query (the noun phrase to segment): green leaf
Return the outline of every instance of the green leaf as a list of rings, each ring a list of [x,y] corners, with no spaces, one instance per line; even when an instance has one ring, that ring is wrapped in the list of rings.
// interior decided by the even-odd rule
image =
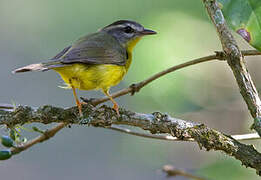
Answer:
[[[1,139],[2,146],[3,145],[6,147],[13,147],[14,143],[14,141],[8,136],[2,136]]]
[[[250,44],[254,47],[259,50],[261,50],[261,1],[259,0],[218,0],[224,16],[227,22],[231,28],[241,36]]]
[[[220,153],[217,157],[216,161],[204,167],[201,167],[197,172],[197,174],[207,179],[220,180],[227,180],[225,179],[234,180],[247,180],[245,179],[255,180],[260,179],[258,178],[260,177],[256,176],[256,172],[252,169],[246,168],[242,166],[240,162],[234,159],[227,157],[222,157],[224,156]]]
[[[11,158],[12,154],[10,150],[1,150],[0,153],[0,160],[5,160]]]

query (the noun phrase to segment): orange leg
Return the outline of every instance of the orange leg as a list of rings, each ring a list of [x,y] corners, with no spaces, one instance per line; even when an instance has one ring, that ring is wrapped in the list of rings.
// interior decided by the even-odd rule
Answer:
[[[119,111],[119,107],[117,103],[112,97],[109,93],[109,90],[103,90],[104,94],[107,96],[109,96],[107,97],[111,100],[113,104],[113,108],[116,112],[118,116],[120,116]]]
[[[82,111],[82,104],[86,104],[84,103],[79,101],[79,100],[76,93],[76,89],[72,86],[73,93],[75,100],[76,104],[78,107],[79,112],[80,116],[83,116]]]

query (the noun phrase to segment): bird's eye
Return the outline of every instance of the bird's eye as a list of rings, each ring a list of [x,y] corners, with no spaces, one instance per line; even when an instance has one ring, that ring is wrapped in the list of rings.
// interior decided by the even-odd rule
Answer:
[[[124,28],[124,32],[127,33],[133,33],[134,32],[134,28],[133,30],[130,26],[128,26]]]

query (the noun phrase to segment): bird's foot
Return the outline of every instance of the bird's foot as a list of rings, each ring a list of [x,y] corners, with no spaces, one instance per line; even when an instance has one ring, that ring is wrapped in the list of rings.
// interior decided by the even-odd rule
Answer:
[[[119,107],[116,103],[115,105],[114,103],[113,108],[116,112],[118,117],[120,117],[119,108]]]
[[[83,117],[82,108],[82,103],[77,101],[76,104],[77,105],[80,117]]]
[[[92,103],[98,98],[88,98],[80,97],[80,98],[82,101],[82,103],[87,104],[91,104],[92,106]]]
[[[129,86],[131,89],[131,93],[132,97],[135,93],[139,92],[140,88],[141,88],[139,83],[135,83],[137,84],[132,84]]]

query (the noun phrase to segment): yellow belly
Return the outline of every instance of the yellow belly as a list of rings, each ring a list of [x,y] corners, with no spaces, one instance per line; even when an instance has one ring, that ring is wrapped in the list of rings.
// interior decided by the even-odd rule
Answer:
[[[106,64],[96,65],[74,64],[66,66],[53,69],[59,73],[61,77],[64,81],[70,87],[79,88],[77,89],[84,90],[101,89],[106,91],[107,90],[112,86],[114,86],[118,84],[123,78],[127,71],[127,68],[124,66],[112,65]]]

